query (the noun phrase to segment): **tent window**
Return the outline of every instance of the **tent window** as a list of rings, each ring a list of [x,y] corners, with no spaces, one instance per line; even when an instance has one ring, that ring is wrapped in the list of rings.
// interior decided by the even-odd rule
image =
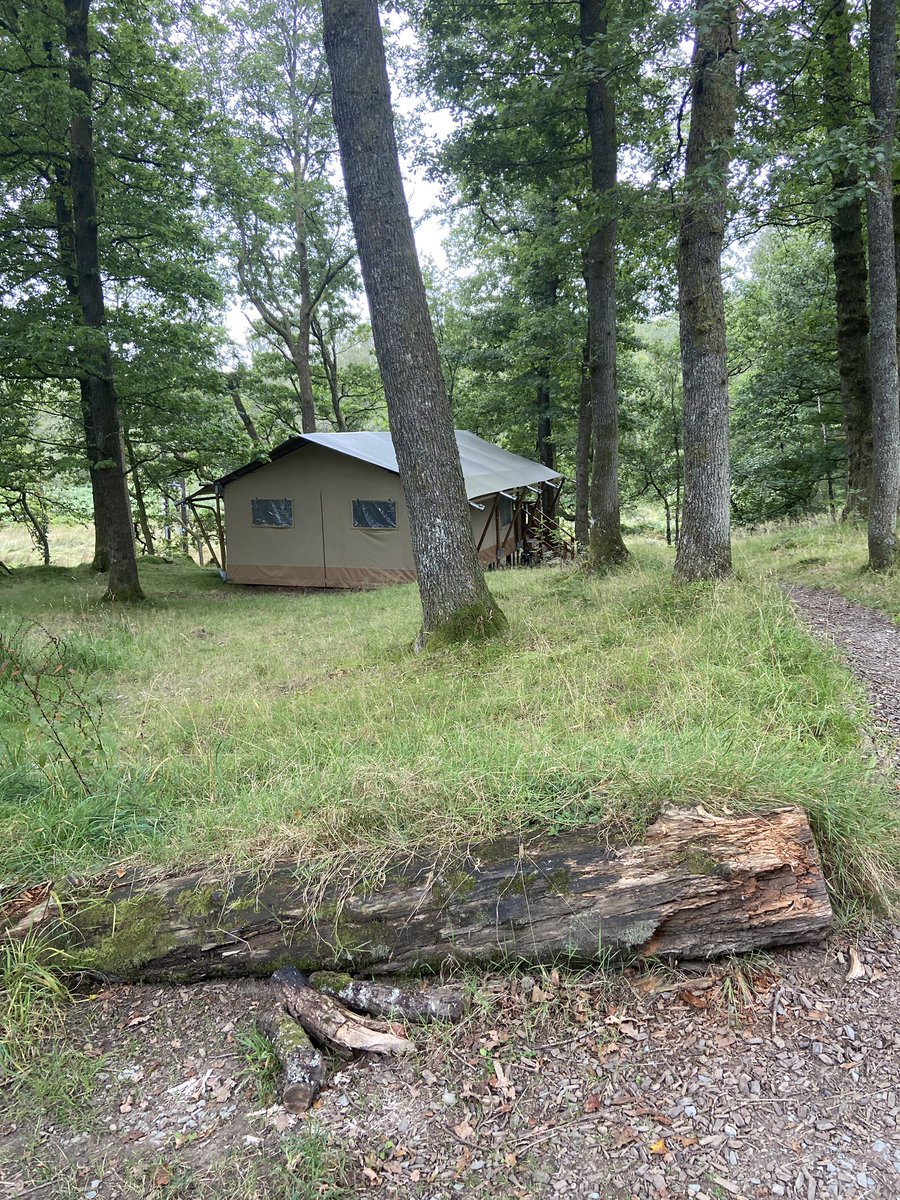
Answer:
[[[376,529],[397,529],[396,504],[393,500],[357,500],[352,501],[352,512],[353,526],[357,528]]]
[[[285,499],[251,499],[252,525],[257,526],[276,528],[285,528],[293,526],[293,500]]]
[[[514,513],[514,503],[511,497],[501,494],[499,497],[499,506],[498,510],[501,532],[505,532],[512,522]]]

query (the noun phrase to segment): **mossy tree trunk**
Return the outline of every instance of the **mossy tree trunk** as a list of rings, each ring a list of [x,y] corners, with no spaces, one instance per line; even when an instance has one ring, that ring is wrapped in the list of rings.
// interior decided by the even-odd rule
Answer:
[[[867,277],[858,171],[852,163],[840,161],[832,171],[833,209],[830,223],[833,263],[835,276],[836,338],[844,432],[847,446],[847,492],[843,517],[867,515],[872,465],[871,394],[869,370],[869,319],[867,299]],[[830,0],[824,12],[823,30],[825,47],[823,101],[827,127],[834,136],[852,123],[856,101],[852,76],[853,51],[851,41],[853,21],[845,0]]]
[[[722,578],[731,574],[729,413],[724,296],[720,271],[726,216],[727,179],[735,121],[737,23],[735,5],[721,0],[695,0],[695,40],[692,61],[691,115],[686,155],[685,188],[680,228],[678,266],[680,333],[684,402],[683,460],[684,464],[683,514],[675,567],[675,579],[684,582]]]
[[[585,261],[590,353],[589,372],[591,394],[593,451],[590,490],[588,568],[594,570],[625,561],[629,557],[621,533],[619,492],[618,401],[616,360],[617,340],[616,271],[617,223],[614,210],[618,152],[615,103],[608,79],[613,65],[608,49],[609,12],[606,0],[579,0],[580,38],[589,71],[586,93],[586,112],[590,149],[592,195],[596,209]]]
[[[491,636],[505,629],[505,618],[489,593],[477,553],[453,423],[401,177],[377,0],[323,0],[325,48],[332,80],[332,107],[339,141],[345,186],[372,322],[375,350],[385,389],[389,422],[409,515],[412,547],[424,615],[419,646]]]
[[[898,394],[897,323],[897,284],[893,219],[892,169],[896,123],[897,91],[896,40],[897,0],[871,0],[870,15],[869,77],[872,113],[876,129],[874,148],[882,157],[873,186],[867,194],[867,221],[869,252],[870,310],[870,363],[873,415],[873,469],[868,531],[869,567],[876,571],[890,570],[898,560],[897,512],[900,495],[900,400]]]
[[[144,599],[139,580],[130,500],[127,485],[118,401],[105,319],[105,307],[98,248],[98,212],[92,110],[92,74],[89,41],[90,0],[65,0],[65,27],[69,85],[72,100],[69,176],[72,198],[73,245],[77,279],[77,292],[83,326],[92,335],[83,367],[89,401],[89,418],[86,422],[98,532],[104,531],[109,570],[106,600],[127,601]]]
[[[382,884],[368,889],[336,886],[320,890],[312,877],[300,880],[294,862],[276,864],[261,878],[249,872],[224,881],[214,870],[198,870],[182,876],[118,877],[98,881],[63,900],[68,925],[81,939],[76,961],[98,974],[122,978],[181,979],[266,973],[282,965],[385,974],[433,971],[448,963],[595,961],[615,952],[697,958],[802,941],[823,935],[832,916],[809,825],[802,810],[791,808],[768,814],[723,818],[682,810],[665,813],[638,844],[609,848],[592,827],[553,836],[509,837],[435,859],[422,856],[387,865]],[[49,903],[18,922],[18,934],[57,915],[56,903]]]

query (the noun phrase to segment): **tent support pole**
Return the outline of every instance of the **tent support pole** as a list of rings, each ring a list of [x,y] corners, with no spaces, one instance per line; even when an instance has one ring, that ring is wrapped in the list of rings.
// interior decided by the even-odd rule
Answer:
[[[495,493],[492,507],[488,514],[481,534],[477,546],[477,552],[480,553],[489,526],[499,503],[499,493]]]

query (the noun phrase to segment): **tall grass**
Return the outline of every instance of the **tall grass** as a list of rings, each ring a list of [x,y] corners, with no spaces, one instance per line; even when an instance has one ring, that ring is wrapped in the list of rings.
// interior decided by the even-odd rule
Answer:
[[[82,672],[102,696],[111,765],[97,771],[88,797],[60,764],[41,772],[10,748],[0,774],[0,822],[9,833],[0,849],[0,878],[31,879],[89,870],[123,856],[171,866],[206,860],[247,860],[288,853],[319,867],[329,856],[366,870],[395,851],[425,844],[435,846],[533,827],[553,829],[589,821],[617,837],[634,837],[666,805],[701,804],[717,811],[754,810],[792,802],[805,806],[817,830],[837,899],[884,897],[894,886],[900,855],[900,819],[860,735],[868,716],[862,694],[832,652],[798,628],[778,587],[766,580],[686,588],[670,585],[670,552],[650,543],[639,545],[630,567],[595,581],[571,569],[507,572],[492,577],[492,586],[511,619],[512,634],[502,642],[418,657],[409,651],[419,618],[415,587],[351,594],[272,592],[223,586],[214,573],[183,565],[149,564],[144,572],[152,603],[126,611],[99,606],[100,585],[82,570],[51,580],[26,570],[0,583],[0,620],[26,610],[69,640]]]
[[[834,524],[821,520],[780,527],[768,532],[739,540],[736,546],[738,563],[755,575],[837,591],[852,600],[883,611],[900,624],[900,569],[885,573],[875,573],[867,569],[866,530],[860,523]]]
[[[55,946],[40,934],[30,933],[20,939],[0,941],[0,1082],[8,1082],[22,1071],[41,1053],[47,1039],[60,1029],[62,1013],[70,997],[62,976],[68,961],[67,952]]]

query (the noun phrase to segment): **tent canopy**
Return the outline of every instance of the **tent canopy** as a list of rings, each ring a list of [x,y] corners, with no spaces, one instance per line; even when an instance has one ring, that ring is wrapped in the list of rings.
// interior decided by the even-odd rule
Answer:
[[[555,481],[561,478],[560,473],[494,445],[465,430],[456,430],[456,436],[468,499],[508,489]],[[299,435],[291,438],[274,448],[268,460],[254,461],[214,481],[220,487],[308,444],[314,444],[376,466],[395,474],[399,474],[391,433],[385,432],[320,433]],[[214,485],[208,485],[194,495],[209,494]]]

